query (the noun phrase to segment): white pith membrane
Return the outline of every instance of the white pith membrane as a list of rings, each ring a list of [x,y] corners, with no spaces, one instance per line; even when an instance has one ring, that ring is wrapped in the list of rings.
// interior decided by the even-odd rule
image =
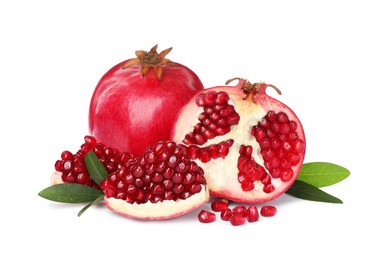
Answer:
[[[281,112],[280,104],[290,120],[298,121],[288,108],[278,102],[274,107],[267,107],[264,109],[259,103],[243,100],[240,102],[234,102],[234,100],[242,100],[242,95],[237,95],[235,89],[230,92],[225,89],[214,88],[215,92],[224,91],[230,96],[228,103],[234,106],[235,110],[240,116],[239,124],[231,126],[230,132],[225,135],[214,137],[198,147],[204,147],[231,139],[235,140],[233,144],[230,148],[228,155],[224,158],[213,159],[208,162],[204,163],[197,159],[195,161],[204,171],[204,175],[206,179],[208,188],[212,195],[225,198],[233,201],[240,202],[257,203],[272,200],[287,190],[296,178],[284,184],[280,178],[271,178],[271,183],[274,187],[276,196],[270,193],[265,193],[263,190],[264,185],[259,180],[254,182],[254,189],[249,191],[242,190],[241,184],[238,180],[238,175],[239,171],[237,166],[239,155],[239,148],[243,145],[252,147],[252,156],[257,164],[263,167],[267,174],[271,176],[264,164],[264,160],[260,152],[261,149],[259,144],[251,133],[252,127],[257,125],[270,110],[276,113]],[[173,140],[177,143],[181,143],[187,133],[191,132],[196,124],[199,123],[198,117],[203,111],[203,107],[198,107],[194,102],[190,102],[182,111],[179,117],[173,132]],[[294,173],[297,174],[302,164],[302,160],[296,165],[291,167]]]
[[[60,184],[65,182],[62,179],[62,172],[56,171],[52,173],[50,183],[51,181],[51,185],[55,185]]]
[[[185,214],[199,207],[205,203],[209,200],[209,192],[206,186],[202,185],[202,190],[199,192],[192,195],[186,199],[181,199],[176,201],[172,200],[165,200],[156,203],[148,202],[139,204],[135,202],[132,204],[124,200],[113,198],[115,197],[105,197],[105,203],[108,208],[115,212],[127,217],[138,219],[149,220],[157,220],[174,218]]]

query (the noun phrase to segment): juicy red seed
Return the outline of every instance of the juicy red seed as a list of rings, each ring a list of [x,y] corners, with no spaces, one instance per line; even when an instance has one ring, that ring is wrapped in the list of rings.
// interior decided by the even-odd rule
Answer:
[[[232,212],[232,214],[230,218],[230,223],[234,226],[242,225],[245,224],[246,220],[246,218],[245,214],[237,212]]]
[[[73,160],[73,154],[69,151],[63,151],[61,154],[61,159],[64,160]]]
[[[55,170],[58,171],[62,172],[63,170],[63,161],[61,160],[57,160],[55,164]]]
[[[287,182],[292,179],[293,175],[293,173],[292,169],[286,169],[282,170],[280,174],[280,178],[283,182]]]
[[[82,173],[79,173],[76,178],[76,182],[80,184],[85,184],[89,182],[90,181],[90,177],[88,173],[86,172]]]
[[[205,106],[204,99],[205,95],[206,94],[202,93],[198,95],[197,94],[195,101],[197,105],[201,107]]]
[[[214,91],[209,91],[205,94],[204,98],[204,102],[206,106],[212,106],[215,102],[217,97],[217,93]]]
[[[216,215],[212,212],[207,211],[205,210],[201,210],[199,214],[198,213],[198,218],[201,223],[210,223],[215,221],[216,219]]]
[[[221,210],[220,217],[221,219],[225,221],[230,221],[230,220],[232,213],[231,209],[228,208],[226,209],[222,211]]]
[[[190,190],[192,193],[193,194],[199,193],[202,189],[202,188],[201,184],[192,184],[190,188]]]
[[[223,91],[217,93],[216,101],[216,104],[220,105],[223,104],[227,103],[229,99],[229,97],[227,93],[225,92],[221,92]]]
[[[240,120],[240,117],[238,113],[234,112],[234,114],[229,116],[227,119],[227,120],[228,125],[232,125],[230,126],[238,124]]]
[[[275,189],[275,187],[271,184],[267,184],[269,185],[265,185],[263,189],[264,192],[266,193],[270,193],[274,191]]]
[[[65,161],[62,166],[63,170],[66,171],[71,170],[72,166],[72,162],[70,161]]]
[[[258,221],[259,217],[259,215],[258,208],[256,206],[252,205],[253,206],[249,206],[246,211],[246,214],[248,222],[254,222]]]
[[[261,216],[268,217],[270,217],[276,215],[277,211],[276,207],[272,206],[263,206],[260,211]]]
[[[92,136],[85,136],[84,139],[85,143],[90,144],[92,147],[96,145],[97,141],[96,138],[95,138]]]
[[[277,120],[282,123],[285,123],[289,121],[288,116],[283,112],[279,112],[277,115]]]
[[[243,191],[250,191],[254,189],[254,184],[252,182],[248,181],[245,181],[241,183],[241,187]]]
[[[211,209],[216,212],[220,212],[228,208],[228,201],[226,200],[216,200],[211,203]]]
[[[65,182],[71,183],[75,183],[76,181],[76,177],[74,173],[70,172],[66,173],[67,174],[63,173],[62,176],[62,180]]]
[[[232,210],[233,213],[242,213],[244,215],[246,214],[246,210],[247,210],[245,206],[243,205],[237,205],[239,206],[235,206]]]

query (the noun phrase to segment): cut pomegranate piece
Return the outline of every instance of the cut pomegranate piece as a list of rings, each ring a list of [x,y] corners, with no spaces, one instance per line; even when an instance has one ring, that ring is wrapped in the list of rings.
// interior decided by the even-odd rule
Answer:
[[[128,160],[121,168],[110,174],[107,179],[101,182],[100,186],[105,194],[105,203],[108,208],[122,215],[139,219],[164,219],[173,218],[184,214],[200,206],[209,200],[209,193],[207,188],[203,170],[194,161],[190,160],[183,147],[180,146],[171,141],[161,141],[155,145],[147,148],[142,156]]]
[[[196,95],[182,110],[174,126],[172,133],[172,139],[177,143],[183,143],[188,151],[204,171],[211,195],[238,202],[249,203],[258,203],[272,200],[284,193],[295,181],[304,160],[306,143],[305,136],[300,120],[289,107],[266,94],[266,87],[272,87],[280,94],[279,90],[272,85],[261,83],[251,84],[248,80],[238,79],[239,81],[236,87],[226,86],[207,88]]]

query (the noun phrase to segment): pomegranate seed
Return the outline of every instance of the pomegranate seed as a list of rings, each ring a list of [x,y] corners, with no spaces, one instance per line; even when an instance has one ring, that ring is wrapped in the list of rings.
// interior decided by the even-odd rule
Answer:
[[[61,155],[61,159],[65,161],[68,160],[73,160],[73,154],[69,151],[63,151]]]
[[[268,217],[270,217],[276,215],[277,211],[276,207],[272,206],[263,206],[260,211],[261,216]]]
[[[220,200],[216,200],[211,203],[211,209],[216,212],[220,212],[228,208],[228,201],[224,199]]]
[[[205,223],[210,223],[215,221],[216,220],[216,216],[215,213],[210,212],[205,210],[201,210],[199,214],[198,213],[198,218],[200,222]]]
[[[230,223],[234,226],[242,225],[245,224],[246,220],[246,218],[245,214],[238,212],[232,212],[232,214],[230,218]]]
[[[247,209],[246,214],[248,222],[254,222],[258,221],[259,215],[258,208],[255,206],[249,206]]]
[[[226,221],[230,221],[231,216],[232,214],[232,210],[228,208],[225,208],[227,209],[221,211],[220,216],[222,220]]]
[[[217,93],[216,101],[216,104],[220,105],[222,104],[226,104],[228,102],[229,98],[228,94],[225,92],[221,92],[223,91]]]
[[[246,207],[243,205],[237,205],[239,206],[235,206],[232,210],[233,213],[240,213],[244,215],[246,214]]]

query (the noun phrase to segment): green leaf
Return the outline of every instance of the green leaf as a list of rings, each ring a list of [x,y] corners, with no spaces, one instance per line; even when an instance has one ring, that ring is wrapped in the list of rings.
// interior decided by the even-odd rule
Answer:
[[[314,186],[319,187],[323,187],[332,185],[337,183],[347,178],[350,174],[349,170],[341,166],[332,163],[322,162],[312,162],[303,164],[298,176],[297,179],[308,183]]]
[[[85,163],[88,171],[91,177],[94,181],[96,184],[100,185],[101,182],[108,177],[108,173],[104,166],[99,160],[95,153],[90,151],[85,156]]]
[[[61,184],[53,185],[39,192],[38,195],[46,199],[57,202],[68,203],[78,203],[91,202],[95,200],[104,193],[103,191],[87,186],[79,184],[73,183],[63,183]]]
[[[88,204],[83,208],[79,211],[78,215],[79,217],[89,208],[94,205],[95,205],[104,200],[104,194],[102,194],[93,201]]]
[[[333,203],[344,203],[339,199],[329,194],[314,186],[303,181],[297,180],[292,184],[292,186],[285,192],[288,194],[301,199],[315,201]]]

